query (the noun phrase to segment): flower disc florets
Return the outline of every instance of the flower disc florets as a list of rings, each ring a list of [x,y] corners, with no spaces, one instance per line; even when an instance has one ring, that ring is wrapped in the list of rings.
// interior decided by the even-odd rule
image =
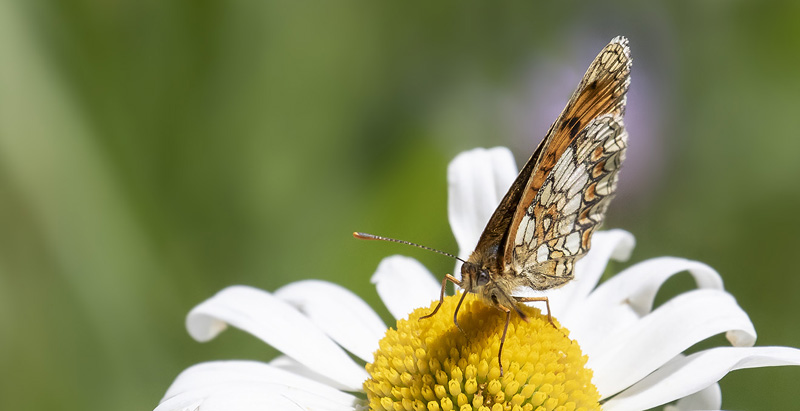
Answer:
[[[396,329],[390,329],[381,341],[373,363],[366,365],[371,378],[364,383],[371,410],[470,410],[495,411],[504,410],[551,411],[599,410],[599,393],[591,382],[592,371],[586,368],[587,357],[582,354],[579,345],[567,337],[568,330],[552,326],[537,308],[523,307],[529,318],[528,323],[512,312],[502,356],[504,371],[502,377],[497,358],[506,315],[469,294],[459,312],[458,320],[464,334],[453,324],[453,313],[460,295],[447,297],[438,313],[430,318],[418,319],[432,311],[433,307],[417,309],[407,319],[399,320]]]

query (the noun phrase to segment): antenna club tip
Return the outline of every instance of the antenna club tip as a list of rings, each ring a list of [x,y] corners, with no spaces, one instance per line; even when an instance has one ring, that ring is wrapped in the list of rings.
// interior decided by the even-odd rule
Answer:
[[[371,239],[374,237],[370,235],[365,233],[359,232],[353,232],[353,237],[359,239]]]

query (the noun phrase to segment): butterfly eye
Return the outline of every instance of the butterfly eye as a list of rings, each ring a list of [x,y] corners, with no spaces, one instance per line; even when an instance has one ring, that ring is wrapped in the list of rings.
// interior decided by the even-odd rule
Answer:
[[[476,280],[476,285],[478,286],[482,286],[488,283],[489,281],[489,275],[487,271],[483,270],[481,270],[478,275],[477,279]]]

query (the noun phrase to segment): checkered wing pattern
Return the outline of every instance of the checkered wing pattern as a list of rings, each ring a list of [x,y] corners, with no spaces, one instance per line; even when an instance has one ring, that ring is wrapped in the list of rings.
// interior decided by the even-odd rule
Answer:
[[[559,158],[530,205],[525,210],[516,229],[508,239],[513,242],[511,265],[516,274],[527,278],[532,288],[541,289],[556,287],[571,279],[574,262],[589,250],[592,232],[603,222],[608,205],[616,189],[618,173],[625,152],[627,137],[621,118],[614,114],[607,114],[594,119],[582,130]]]

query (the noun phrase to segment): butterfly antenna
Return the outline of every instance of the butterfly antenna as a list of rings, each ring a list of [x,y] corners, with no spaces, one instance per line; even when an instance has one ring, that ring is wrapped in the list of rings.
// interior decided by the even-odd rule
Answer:
[[[441,254],[455,259],[464,263],[466,263],[466,261],[452,254],[429,247],[410,242],[408,241],[379,236],[361,232],[354,232],[353,236],[358,239],[369,240],[376,240],[393,242],[412,246],[420,248]]]

